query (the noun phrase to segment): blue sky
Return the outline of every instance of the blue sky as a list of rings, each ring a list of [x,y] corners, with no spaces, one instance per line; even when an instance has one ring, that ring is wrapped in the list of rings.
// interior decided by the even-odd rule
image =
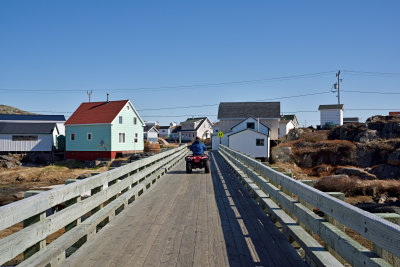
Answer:
[[[218,102],[264,100],[281,101],[281,113],[296,113],[302,125],[319,124],[318,105],[338,103],[335,94],[329,92],[336,81],[335,73],[340,69],[342,73],[341,102],[346,105],[345,116],[358,116],[363,120],[374,114],[388,114],[389,109],[400,110],[400,26],[400,1],[188,1],[15,1],[1,0],[0,5],[0,103],[39,113],[69,115],[83,102],[88,101],[87,90],[93,90],[92,101],[104,101],[108,91],[111,100],[130,99],[145,120],[156,120],[164,124],[173,121],[183,121],[186,115],[210,115],[211,121],[216,121],[218,106]],[[198,108],[175,108],[194,105]],[[278,99],[298,95],[308,96]],[[150,110],[158,108],[174,108],[170,109]]]

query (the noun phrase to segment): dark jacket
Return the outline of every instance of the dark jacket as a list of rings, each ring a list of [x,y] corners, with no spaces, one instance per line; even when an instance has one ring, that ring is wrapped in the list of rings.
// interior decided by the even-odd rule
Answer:
[[[200,140],[196,140],[190,147],[190,149],[193,153],[193,155],[203,155],[204,153],[207,149],[205,145]]]

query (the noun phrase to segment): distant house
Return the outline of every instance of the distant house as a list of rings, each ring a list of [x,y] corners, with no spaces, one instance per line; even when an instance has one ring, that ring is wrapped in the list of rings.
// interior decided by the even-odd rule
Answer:
[[[53,151],[56,145],[56,137],[60,134],[56,123],[26,123],[21,122],[17,123],[11,122],[0,122],[0,152],[14,153],[29,152],[49,152]]]
[[[359,118],[357,117],[346,117],[348,118],[343,118],[343,124],[353,123],[355,122],[359,122]]]
[[[282,115],[279,122],[279,131],[278,129],[279,134],[279,138],[280,138],[287,135],[291,129],[300,127],[299,126],[298,120],[295,114],[291,115]]]
[[[66,120],[64,115],[32,115],[10,114],[0,114],[0,122],[17,123],[56,123],[58,130],[59,134],[61,135],[65,135],[65,129],[64,124]]]
[[[176,127],[170,126],[160,126],[157,128],[159,133],[159,137],[164,138],[169,138],[171,136],[172,130]]]
[[[159,122],[157,121],[146,121],[144,122],[146,126],[157,126],[155,127],[159,126]]]
[[[95,102],[86,103],[82,103],[65,124],[66,128],[66,159],[86,160],[103,159],[113,159],[119,156],[143,151],[144,147],[143,131],[144,123],[132,104],[129,100],[123,100],[119,101]]]
[[[221,102],[219,106],[218,114],[218,118],[220,121],[220,129],[223,133],[230,132],[232,127],[242,121],[251,116],[259,120],[259,122],[267,126],[270,130],[270,136],[271,140],[277,140],[279,136],[278,131],[279,127],[280,115],[280,102]]]
[[[155,126],[145,126],[144,129],[144,139],[149,142],[158,142],[159,131],[157,130]]]
[[[321,127],[323,127],[326,125],[343,125],[343,117],[344,105],[342,104],[335,104],[331,105],[320,105],[318,110],[320,111],[320,119]]]
[[[208,118],[206,117],[201,117],[197,118],[189,118],[185,121],[181,123],[181,125],[179,132],[181,133],[181,137],[183,141],[191,141],[198,137],[202,139],[204,139],[211,138],[212,134],[212,124]]]
[[[223,137],[219,137],[215,131],[212,139],[212,149],[217,151],[219,143],[220,144],[227,146],[231,148],[258,158],[269,158],[270,142],[270,131],[269,127],[260,122],[260,120],[250,116],[232,127],[229,132],[224,133]],[[216,130],[217,126],[213,129]]]
[[[396,111],[398,112],[389,112],[389,116],[391,116],[400,115],[400,111]]]

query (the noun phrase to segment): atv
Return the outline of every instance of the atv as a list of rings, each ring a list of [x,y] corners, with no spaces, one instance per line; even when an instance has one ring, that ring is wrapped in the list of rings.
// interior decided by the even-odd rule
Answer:
[[[186,173],[192,173],[192,170],[194,169],[201,168],[199,169],[203,168],[205,169],[205,173],[209,173],[210,171],[210,166],[209,157],[206,155],[190,155],[185,158],[186,164]]]

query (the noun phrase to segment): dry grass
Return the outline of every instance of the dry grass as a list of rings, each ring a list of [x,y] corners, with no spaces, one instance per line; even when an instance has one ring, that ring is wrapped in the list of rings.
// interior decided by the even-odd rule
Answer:
[[[324,177],[319,180],[314,187],[322,191],[329,192],[341,192],[348,196],[358,196],[362,195],[367,196],[375,196],[380,195],[386,193],[392,197],[400,197],[400,180],[362,180],[355,178],[350,177],[348,178],[334,178]]]

